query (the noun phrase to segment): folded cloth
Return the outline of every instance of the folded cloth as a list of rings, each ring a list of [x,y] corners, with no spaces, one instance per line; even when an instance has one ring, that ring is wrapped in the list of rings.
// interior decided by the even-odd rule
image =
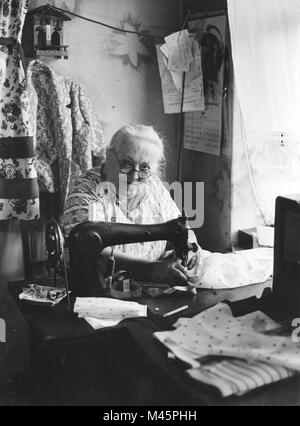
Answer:
[[[169,337],[173,341],[190,350],[199,354],[199,356],[223,356],[236,357],[253,361],[259,361],[282,366],[300,372],[300,343],[294,342],[291,337],[289,330],[283,335],[282,330],[282,326],[273,321],[267,316],[261,312],[256,312],[237,318],[233,317],[231,310],[227,304],[221,303],[189,319],[185,318],[179,319],[176,330],[170,332]]]
[[[118,325],[121,320],[104,319],[100,319],[89,317],[83,317],[95,330],[107,327],[112,327]]]
[[[147,306],[139,304],[140,303],[107,298],[77,298],[74,307],[74,312],[77,313],[80,318],[85,318],[92,327],[97,329],[103,327],[116,325],[125,318],[140,317],[147,317]]]
[[[219,253],[212,253],[201,249],[198,257],[198,261],[193,269],[189,273],[191,276],[190,283],[199,288],[209,288],[218,289],[235,288],[261,282],[265,282],[272,274],[273,270],[273,249],[269,248],[259,248],[223,254]]]
[[[197,353],[190,350],[174,342],[169,336],[169,331],[162,331],[160,332],[154,332],[154,336],[162,343],[179,359],[190,365],[194,369],[195,369],[201,366],[201,356]]]
[[[176,329],[172,331],[157,332],[153,335],[160,340],[174,355],[191,366],[187,372],[192,377],[200,381],[217,387],[224,397],[234,394],[241,395],[253,389],[291,376],[300,371],[300,361],[299,357],[300,343],[293,342],[289,332],[261,312],[255,312],[241,317],[235,318],[227,304],[221,303],[191,318],[180,318],[175,324]]]
[[[225,398],[234,395],[241,396],[250,391],[263,386],[295,375],[296,373],[290,369],[261,362],[248,362],[242,359],[225,357],[200,357],[197,353],[178,345],[168,338],[168,332],[158,332],[154,334],[175,356],[191,366],[187,371],[188,375],[192,378],[201,382],[216,387]]]
[[[175,325],[176,329],[173,331],[165,332],[163,336],[158,333],[154,334],[161,340],[168,341],[193,354],[196,359],[196,353],[198,358],[209,356],[221,356],[239,358],[249,361],[262,362],[283,367],[300,372],[300,343],[294,342],[288,330],[284,334],[282,326],[273,321],[261,312],[256,312],[237,318],[233,317],[231,310],[227,304],[221,303],[191,318],[180,318]]]
[[[193,378],[201,382],[218,388],[224,398],[233,395],[242,396],[248,392],[262,386],[293,376],[295,372],[280,366],[276,366],[260,362],[248,362],[244,360],[234,359],[228,359],[226,360],[212,361],[207,364],[200,367],[187,370],[187,373]]]

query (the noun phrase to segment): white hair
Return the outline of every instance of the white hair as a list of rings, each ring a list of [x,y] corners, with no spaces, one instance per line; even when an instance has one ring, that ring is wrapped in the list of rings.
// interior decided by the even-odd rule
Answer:
[[[114,134],[108,147],[108,149],[113,149],[118,152],[122,144],[126,142],[135,138],[152,143],[158,148],[161,154],[161,158],[159,166],[159,177],[163,178],[165,174],[165,169],[166,163],[164,142],[160,136],[152,126],[143,125],[139,124],[134,124],[130,125],[126,125],[121,128]]]

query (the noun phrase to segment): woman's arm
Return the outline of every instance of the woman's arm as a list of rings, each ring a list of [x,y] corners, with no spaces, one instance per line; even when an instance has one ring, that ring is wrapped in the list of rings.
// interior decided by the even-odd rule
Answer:
[[[115,252],[114,255],[116,263],[116,270],[126,270],[131,272],[137,281],[143,281],[172,284],[176,285],[181,284],[187,284],[189,277],[187,269],[182,266],[177,260],[160,261],[154,262],[142,259],[137,259],[136,257],[125,254],[119,252]],[[105,248],[101,254],[101,266],[105,271],[107,268],[107,261],[111,253],[111,248]]]

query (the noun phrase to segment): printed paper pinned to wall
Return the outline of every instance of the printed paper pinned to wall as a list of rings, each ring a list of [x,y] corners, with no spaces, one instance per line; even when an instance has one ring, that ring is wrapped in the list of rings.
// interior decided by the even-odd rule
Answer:
[[[185,115],[185,131],[184,148],[215,155],[220,155],[221,149],[222,123],[223,89],[224,75],[223,77],[224,65],[225,31],[226,25],[226,19],[225,15],[205,18],[195,18],[190,20],[189,25],[190,31],[194,32],[197,41],[201,52],[205,106],[204,111],[189,113]]]
[[[169,114],[181,112],[182,95],[183,71],[173,70],[172,71],[168,69],[168,59],[169,51],[167,45],[156,45],[159,69],[161,80],[164,108],[165,113]],[[203,83],[201,61],[201,56],[198,44],[195,40],[192,43],[192,47],[191,51],[193,60],[189,67],[189,70],[186,74],[184,90],[184,95],[183,112],[200,111],[205,109],[204,98]],[[185,60],[178,58],[177,64],[178,66],[185,65]]]

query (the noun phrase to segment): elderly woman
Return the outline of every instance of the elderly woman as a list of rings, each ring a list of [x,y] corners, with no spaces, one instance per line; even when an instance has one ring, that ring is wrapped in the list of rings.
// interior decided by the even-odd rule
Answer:
[[[163,184],[161,179],[165,164],[164,145],[160,137],[152,127],[141,125],[130,125],[121,128],[113,137],[107,150],[106,161],[99,167],[92,169],[75,181],[74,186],[67,199],[64,217],[64,228],[67,236],[72,228],[79,223],[90,220],[137,224],[151,224],[160,223],[179,217],[180,212]],[[166,251],[166,241],[155,241],[141,243],[125,244],[114,248],[117,270],[127,270],[133,273],[136,279],[140,280],[173,284],[186,284],[190,279],[189,270],[194,267],[196,260],[194,253],[185,269],[176,258],[164,258]],[[196,242],[194,232],[190,231],[190,242]],[[102,253],[103,259],[109,255],[110,249],[106,249]]]

